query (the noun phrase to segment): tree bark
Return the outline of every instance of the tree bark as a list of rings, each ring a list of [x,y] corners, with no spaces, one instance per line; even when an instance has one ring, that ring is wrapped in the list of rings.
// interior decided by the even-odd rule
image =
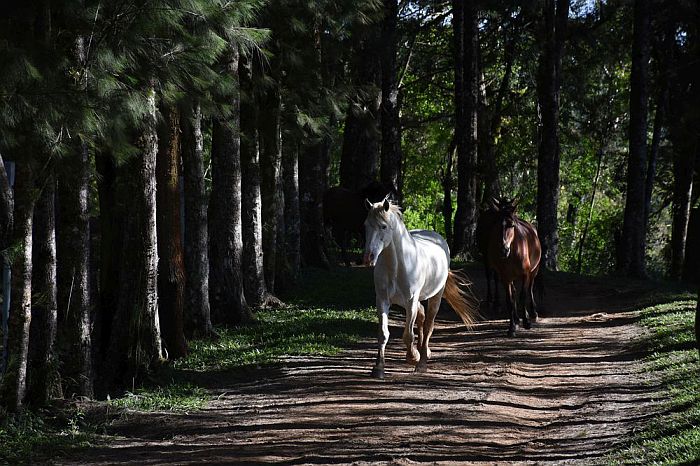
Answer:
[[[569,10],[569,0],[545,0],[543,10],[543,38],[537,80],[537,88],[540,118],[538,161],[537,210],[538,233],[542,247],[542,262],[548,270],[557,270],[558,252],[558,216],[560,151],[558,126],[559,122],[560,78],[561,58]]]
[[[276,287],[277,266],[279,261],[278,248],[282,248],[280,256],[284,254],[284,241],[278,233],[283,222],[284,210],[282,167],[281,112],[282,103],[279,85],[275,85],[265,90],[261,98],[260,107],[268,110],[266,118],[258,120],[258,132],[260,144],[260,150],[262,218],[263,222],[262,239],[265,279],[267,290],[271,293],[275,293]],[[273,59],[272,70],[272,78],[277,84],[279,80],[278,59]]]
[[[163,343],[169,359],[184,357],[188,351],[184,333],[184,299],[185,275],[182,245],[181,218],[180,171],[181,140],[180,133],[180,113],[176,106],[163,106],[164,123],[160,129],[159,146],[156,164],[157,238],[159,255],[158,268],[158,309]]]
[[[236,90],[229,97],[229,103],[232,107],[230,119],[225,120],[219,117],[214,119],[212,131],[212,187],[208,211],[210,250],[210,277],[209,292],[211,311],[213,320],[234,325],[251,321],[253,317],[244,295],[242,271],[242,256],[241,179],[240,127],[240,95]],[[236,46],[230,46],[225,70],[238,81],[238,65],[239,55]]]
[[[330,267],[324,249],[325,229],[323,224],[322,207],[322,195],[326,188],[325,182],[324,163],[325,156],[323,142],[311,143],[302,149],[301,158],[299,162],[300,194],[300,213],[301,255],[305,265],[326,268]]]
[[[446,155],[444,170],[442,174],[443,200],[443,205],[442,210],[444,221],[444,225],[446,240],[451,250],[453,247],[453,229],[452,224],[453,206],[452,201],[453,179],[453,172],[454,156],[456,148],[456,142],[454,137],[453,137]]]
[[[100,215],[99,216],[99,254],[100,258],[99,279],[99,301],[94,323],[96,360],[102,362],[107,358],[109,346],[112,336],[112,322],[117,311],[117,306],[119,299],[119,253],[123,245],[123,236],[124,224],[120,219],[128,216],[118,201],[117,167],[112,154],[105,152],[97,152],[95,158]],[[96,379],[103,379],[101,372],[102,365],[98,364],[96,368],[97,375]],[[59,304],[64,301],[60,294],[67,288],[59,284]],[[60,256],[61,248],[59,242],[59,279],[63,263]],[[59,330],[59,339],[63,338]],[[100,389],[107,388],[101,385]]]
[[[301,265],[301,229],[300,206],[299,173],[299,144],[289,142],[282,158],[284,206],[284,249],[286,253],[286,272],[284,276],[284,284],[287,289],[298,281]]]
[[[156,216],[156,178],[155,173],[158,144],[156,125],[156,99],[154,87],[152,85],[145,90],[148,101],[148,112],[142,121],[137,146],[142,152],[125,164],[120,182],[120,198],[130,213],[124,219],[123,245],[119,262],[119,298],[113,322],[105,377],[109,385],[117,387],[131,386],[135,379],[140,379],[162,362],[162,352],[157,290],[158,262]]]
[[[239,76],[241,84],[241,111],[240,115],[241,127],[241,142],[240,146],[241,162],[242,187],[242,222],[243,244],[242,256],[244,275],[244,288],[247,301],[251,306],[258,307],[262,306],[266,303],[267,293],[264,275],[262,235],[262,210],[260,164],[260,157],[258,133],[258,116],[253,87],[253,71],[252,58],[243,56],[239,62]]]
[[[55,389],[58,385],[57,361],[54,350],[57,330],[56,248],[55,197],[55,179],[52,173],[47,179],[34,211],[33,240],[32,291],[34,298],[32,305],[30,326],[27,402],[38,406],[46,404],[52,395],[61,392]]]
[[[397,26],[399,9],[397,0],[384,0],[384,17],[382,25],[381,76],[381,159],[380,181],[386,186],[392,186],[399,198],[399,203],[403,199],[402,190],[403,186],[402,163],[400,108],[399,95],[399,85],[397,65]]]
[[[91,398],[93,394],[93,383],[91,302],[89,273],[90,253],[89,198],[89,182],[90,164],[87,144],[81,141],[74,145],[74,153],[65,159],[59,167],[58,194],[57,250],[58,308],[59,317],[58,332],[58,346],[59,357],[62,362],[61,371],[64,393],[70,396],[74,394]]]
[[[477,165],[478,143],[477,135],[478,89],[478,41],[477,12],[472,2],[465,2],[454,0],[453,5],[453,24],[455,40],[455,133],[457,152],[457,170],[458,174],[457,199],[457,209],[455,214],[454,227],[453,254],[469,253],[474,245],[477,214]]]
[[[622,270],[628,275],[634,277],[645,277],[645,243],[646,227],[644,221],[645,172],[647,157],[647,84],[648,78],[650,5],[649,0],[634,0],[634,25],[632,51],[632,67],[630,79],[629,157],[628,162],[626,198],[622,236],[623,242]]]
[[[32,299],[31,292],[32,270],[32,222],[36,196],[33,172],[28,162],[17,162],[14,197],[14,224],[11,242],[14,249],[12,265],[11,304],[8,328],[7,366],[0,382],[0,404],[11,412],[20,410],[25,397]]]
[[[1,153],[0,156],[0,251],[4,251],[8,246],[12,232],[13,216],[13,208],[14,206],[13,195],[5,165]]]
[[[182,113],[182,149],[184,180],[184,193],[185,221],[184,244],[185,248],[184,263],[186,275],[185,288],[185,319],[189,337],[211,338],[214,332],[211,320],[209,297],[209,263],[207,213],[207,201],[204,176],[203,153],[202,115],[199,103],[193,106],[185,104]]]

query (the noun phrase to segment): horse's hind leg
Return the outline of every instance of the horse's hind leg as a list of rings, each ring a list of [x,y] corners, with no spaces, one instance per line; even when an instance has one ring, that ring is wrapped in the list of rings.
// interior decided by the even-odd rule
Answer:
[[[423,343],[424,333],[424,324],[426,316],[424,306],[419,301],[418,306],[418,311],[416,319],[416,325],[418,333],[418,347],[421,347]]]
[[[416,348],[415,341],[414,327],[418,312],[418,306],[421,304],[416,296],[406,307],[406,319],[403,336],[403,340],[406,346],[407,350],[406,360],[410,363],[415,364],[419,361],[420,355]]]
[[[415,368],[416,372],[427,372],[427,362],[431,357],[431,352],[429,348],[429,341],[433,331],[435,318],[439,310],[442,294],[443,293],[439,293],[428,300],[428,308],[426,313],[423,331],[424,339],[421,343],[420,350],[420,360]]]
[[[526,299],[526,293],[530,294],[529,293],[529,281],[527,276],[524,276],[522,282],[519,303],[523,310],[523,327],[526,329],[531,329],[531,324],[530,319],[528,313],[528,299]]]
[[[371,374],[373,377],[380,378],[384,378],[384,364],[385,348],[389,338],[388,316],[390,304],[387,300],[383,300],[377,299],[377,308],[379,324],[378,339],[378,353],[376,361]]]
[[[538,318],[537,305],[534,296],[534,290],[535,282],[537,275],[530,275],[528,289],[530,301],[530,316],[532,321],[535,322],[539,319]]]
[[[504,287],[506,303],[507,307],[510,312],[510,319],[509,324],[508,337],[514,337],[516,332],[517,324],[519,319],[517,313],[517,307],[515,301],[515,294],[513,288],[514,288],[512,283],[504,283]]]

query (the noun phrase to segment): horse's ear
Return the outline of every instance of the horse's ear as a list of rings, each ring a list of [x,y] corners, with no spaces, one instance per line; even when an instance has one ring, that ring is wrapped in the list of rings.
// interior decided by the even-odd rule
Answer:
[[[489,200],[488,205],[489,207],[497,212],[500,211],[500,204],[499,200],[493,197]]]
[[[372,209],[373,205],[373,204],[369,199],[365,199],[365,206],[368,211]]]
[[[512,208],[514,212],[516,210],[518,205],[520,201],[520,199],[518,198],[514,198],[511,202]]]
[[[389,211],[391,205],[388,199],[388,198],[389,197],[385,198],[383,203],[383,207],[385,211]]]

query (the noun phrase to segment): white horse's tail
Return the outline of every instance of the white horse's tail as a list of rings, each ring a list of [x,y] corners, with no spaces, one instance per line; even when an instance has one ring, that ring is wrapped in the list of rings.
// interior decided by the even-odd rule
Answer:
[[[476,300],[471,293],[469,288],[470,284],[465,274],[460,271],[449,270],[444,292],[443,297],[462,320],[467,327],[471,327],[480,317]]]

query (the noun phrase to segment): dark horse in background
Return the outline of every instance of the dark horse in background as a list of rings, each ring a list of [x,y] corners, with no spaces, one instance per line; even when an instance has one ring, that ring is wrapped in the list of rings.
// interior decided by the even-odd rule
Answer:
[[[496,212],[495,219],[492,224],[488,241],[487,258],[488,266],[495,270],[504,286],[506,302],[510,312],[510,319],[508,336],[514,336],[519,321],[518,310],[522,305],[523,313],[523,327],[527,329],[531,328],[531,321],[536,321],[538,317],[533,291],[541,262],[541,245],[535,228],[529,223],[518,218],[516,214],[517,201],[509,200],[502,200],[492,206]],[[517,281],[521,282],[520,298],[516,299]]]
[[[365,235],[364,228],[364,223],[367,216],[366,200],[375,203],[384,200],[387,195],[396,202],[397,194],[393,187],[377,181],[373,181],[358,191],[338,186],[330,188],[323,195],[323,217],[325,227],[331,230],[332,236],[340,248],[343,261],[347,266],[351,265],[348,253],[353,237],[357,240],[360,247],[362,247]]]
[[[488,248],[493,226],[498,221],[499,217],[500,200],[496,199],[492,199],[487,208],[481,211],[478,219],[475,233],[476,239],[477,247],[481,255],[485,273],[487,289],[486,305],[494,308],[498,307],[499,298],[498,295],[498,277],[496,271],[489,265],[488,258]],[[493,281],[493,294],[491,284]]]

